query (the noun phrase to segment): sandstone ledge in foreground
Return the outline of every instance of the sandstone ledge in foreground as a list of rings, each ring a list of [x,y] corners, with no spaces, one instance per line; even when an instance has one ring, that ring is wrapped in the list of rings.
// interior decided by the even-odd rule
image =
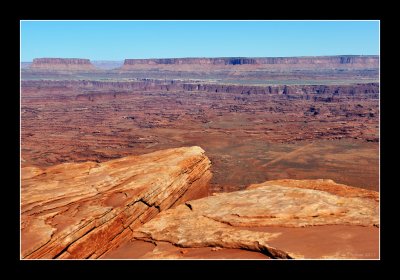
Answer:
[[[187,202],[173,209],[168,210],[134,231],[134,240],[141,240],[155,243],[168,241],[175,246],[189,248],[220,247],[220,248],[241,249],[260,252],[271,258],[347,258],[351,259],[362,258],[379,258],[379,219],[377,193],[361,190],[336,183],[330,180],[278,180],[259,184],[247,190],[221,194]],[[157,255],[168,259],[168,252],[161,253],[158,247]],[[143,257],[151,258],[152,254],[148,253]],[[121,245],[120,252],[127,245]]]
[[[116,247],[124,241],[131,239],[133,230],[150,220],[160,212],[175,206],[188,200],[206,196],[208,192],[208,183],[212,176],[210,170],[211,163],[201,148],[195,146],[160,151],[143,155],[126,157],[102,163],[87,162],[62,164],[45,169],[31,168],[22,168],[21,201],[21,224],[22,258],[97,258],[106,252]]]

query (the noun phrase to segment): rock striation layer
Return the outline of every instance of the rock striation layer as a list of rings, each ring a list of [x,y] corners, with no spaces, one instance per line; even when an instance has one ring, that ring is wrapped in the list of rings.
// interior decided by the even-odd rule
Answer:
[[[96,69],[91,63],[89,59],[67,58],[37,58],[33,60],[31,66],[30,64],[30,69],[45,70],[72,70],[76,71],[83,70],[81,71],[90,70],[94,70]]]
[[[379,227],[378,196],[377,192],[358,189],[336,183],[331,180],[278,180],[250,186],[247,190],[220,194],[188,202],[173,209],[165,211],[152,220],[136,230],[134,234],[135,240],[143,240],[153,242],[169,242],[176,246],[189,248],[206,247],[216,247],[251,250],[260,252],[272,258],[352,258],[356,256],[363,257],[358,252],[363,245],[350,244],[356,234],[366,232],[373,238],[368,242],[373,245],[372,252],[362,253],[371,256],[377,252],[377,227]],[[329,240],[324,240],[329,231],[321,235],[322,230],[327,227],[340,232],[340,236],[331,235]],[[305,237],[302,239],[292,239],[300,230]],[[321,246],[320,251],[310,256],[310,251]],[[305,247],[298,246],[305,243]]]
[[[62,164],[44,169],[29,167],[22,169],[21,204],[21,222],[22,258],[32,259],[43,258],[97,258],[131,237],[133,230],[150,220],[160,212],[175,206],[188,200],[203,197],[208,194],[208,183],[211,178],[210,161],[199,146],[188,147],[164,150],[139,156],[126,157],[102,163],[91,162]]]

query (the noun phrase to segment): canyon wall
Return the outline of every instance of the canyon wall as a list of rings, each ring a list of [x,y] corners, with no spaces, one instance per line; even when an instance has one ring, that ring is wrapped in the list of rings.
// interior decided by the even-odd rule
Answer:
[[[190,92],[204,92],[227,93],[250,94],[330,94],[335,95],[346,94],[379,94],[379,83],[354,84],[350,85],[288,85],[255,86],[233,85],[192,83],[176,81],[152,80],[147,80],[143,80],[124,82],[86,81],[74,81],[70,80],[66,81],[21,81],[22,87],[27,88],[31,87],[35,88],[39,87],[48,88],[54,87],[75,88],[90,90],[96,89],[99,90],[106,90],[119,91],[123,90],[130,91],[134,90],[147,91],[159,90],[160,91],[176,91],[178,90]],[[91,94],[96,96],[96,93]],[[88,98],[91,96],[87,94]]]

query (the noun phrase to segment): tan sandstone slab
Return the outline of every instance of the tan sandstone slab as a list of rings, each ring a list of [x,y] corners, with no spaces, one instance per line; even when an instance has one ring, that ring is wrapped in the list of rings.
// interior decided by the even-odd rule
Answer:
[[[176,246],[188,248],[216,247],[247,250],[260,252],[272,258],[374,258],[378,256],[379,231],[378,194],[371,191],[360,190],[347,186],[337,184],[330,180],[284,180],[263,183],[242,191],[221,194],[187,202],[173,209],[167,210],[135,231],[134,238],[153,242],[168,241]],[[361,243],[354,245],[360,239],[369,243],[365,245]]]

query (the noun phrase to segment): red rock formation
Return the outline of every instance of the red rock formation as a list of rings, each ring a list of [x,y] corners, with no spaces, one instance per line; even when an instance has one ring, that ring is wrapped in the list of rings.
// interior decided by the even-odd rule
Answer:
[[[89,59],[67,58],[36,58],[30,66],[30,69],[47,70],[70,70],[77,71],[81,70],[83,71],[90,70],[94,70],[96,69],[91,63]]]
[[[22,257],[31,259],[44,258],[97,258],[131,237],[132,230],[153,218],[160,212],[191,199],[207,196],[208,190],[208,183],[211,177],[210,162],[201,148],[196,147],[171,149],[138,156],[131,156],[98,164],[93,162],[60,164],[43,170],[36,168],[22,168],[22,198],[21,215]]]

